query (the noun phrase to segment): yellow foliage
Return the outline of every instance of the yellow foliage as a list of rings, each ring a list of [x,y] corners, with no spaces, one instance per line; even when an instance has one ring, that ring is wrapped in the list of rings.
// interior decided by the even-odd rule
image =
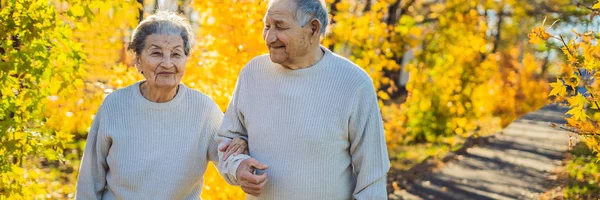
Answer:
[[[398,0],[363,1],[349,0],[327,0],[328,6],[336,11],[331,16],[331,32],[321,43],[364,69],[372,78],[379,96],[388,148],[394,148],[408,143],[421,142],[454,144],[456,140],[441,136],[470,136],[479,132],[491,132],[509,123],[523,113],[534,110],[545,104],[548,94],[560,97],[567,95],[565,85],[554,83],[552,93],[543,78],[538,77],[541,65],[532,54],[523,52],[522,46],[525,41],[520,23],[504,23],[499,45],[491,35],[496,27],[479,9],[495,10],[511,7],[513,22],[525,17],[527,3],[513,0],[483,1],[452,0],[441,2],[415,1],[408,7],[404,1],[398,3],[404,10],[391,22],[390,9]],[[144,79],[131,64],[132,56],[125,52],[125,46],[133,28],[137,25],[139,4],[135,1],[93,1],[83,3],[76,1],[36,1],[28,8],[34,12],[18,12],[24,16],[35,13],[41,16],[56,16],[56,20],[41,20],[34,30],[42,30],[59,21],[61,26],[55,30],[69,40],[52,46],[54,52],[77,52],[73,54],[50,54],[47,65],[69,67],[45,68],[37,73],[44,78],[36,85],[44,89],[35,97],[18,95],[8,100],[0,99],[0,109],[15,108],[13,120],[19,124],[26,124],[36,119],[44,122],[44,127],[51,131],[40,141],[50,141],[47,148],[38,153],[43,159],[33,156],[26,158],[22,165],[0,175],[0,184],[8,177],[17,177],[16,183],[20,183],[0,192],[14,199],[67,199],[73,197],[78,168],[88,129],[96,111],[106,94]],[[229,103],[239,72],[251,58],[267,52],[262,36],[262,18],[266,10],[267,1],[259,0],[230,1],[224,0],[211,1],[193,0],[190,5],[199,15],[197,19],[196,44],[189,56],[183,83],[208,95],[224,110]],[[578,74],[577,69],[599,70],[600,48],[593,44],[594,37],[584,34],[586,42],[571,41],[564,51],[571,56],[564,70],[570,77]],[[205,185],[202,195],[203,199],[240,199],[245,197],[239,188],[227,185],[211,164],[204,177]],[[409,73],[410,77],[406,87],[408,93],[404,102],[393,95],[401,86],[397,85],[400,73]],[[12,76],[7,76],[0,89],[0,94],[12,94],[20,81]],[[536,43],[552,37],[543,26],[535,29],[528,37]],[[576,122],[585,118],[579,108],[573,112],[579,116],[570,120],[583,130],[593,131],[597,124]],[[9,135],[22,143],[34,134],[20,128]],[[599,96],[600,85],[597,81],[589,86],[591,94]],[[583,84],[584,80],[579,77],[570,81],[571,86]],[[28,5],[19,0],[15,7],[24,11]],[[15,15],[14,26],[28,23]],[[2,45],[11,47],[13,41],[8,39]],[[585,58],[583,63],[577,64],[578,55]],[[6,150],[0,147],[0,156],[6,156]],[[4,4],[0,16],[7,16]],[[590,118],[598,119],[597,114],[588,114]],[[11,67],[0,63],[1,70]],[[0,28],[3,39],[8,38]],[[40,163],[51,163],[53,168]],[[36,151],[31,147],[26,153]],[[589,102],[598,100],[587,98]]]
[[[598,143],[600,124],[597,116],[600,115],[598,110],[600,90],[599,83],[600,71],[598,66],[600,51],[597,39],[592,31],[584,33],[579,33],[573,30],[575,37],[567,43],[562,34],[555,37],[557,41],[562,44],[561,49],[566,58],[566,63],[561,65],[562,77],[557,78],[556,82],[550,84],[553,88],[550,95],[557,96],[556,101],[561,101],[565,100],[570,109],[566,114],[567,126],[571,128],[581,136],[589,148],[595,151],[600,150],[600,143]],[[592,9],[598,9],[599,4],[595,4]],[[573,91],[566,92],[567,86]],[[592,18],[596,15],[594,10],[591,17]],[[600,154],[596,154],[599,160]]]

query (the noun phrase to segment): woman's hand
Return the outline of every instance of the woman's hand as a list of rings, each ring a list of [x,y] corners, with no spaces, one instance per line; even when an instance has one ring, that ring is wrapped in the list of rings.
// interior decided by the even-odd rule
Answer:
[[[244,154],[248,154],[248,147],[247,143],[244,139],[237,137],[230,141],[219,149],[221,152],[225,152],[224,156],[223,157],[223,161],[227,160],[227,158],[231,155],[235,155],[243,153]]]

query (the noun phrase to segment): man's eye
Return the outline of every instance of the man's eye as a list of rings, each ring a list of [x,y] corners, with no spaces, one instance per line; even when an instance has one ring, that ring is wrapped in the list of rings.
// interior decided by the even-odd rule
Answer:
[[[161,53],[157,52],[154,52],[150,54],[153,56],[161,56]]]
[[[269,26],[265,26],[264,29],[267,30],[271,27]]]

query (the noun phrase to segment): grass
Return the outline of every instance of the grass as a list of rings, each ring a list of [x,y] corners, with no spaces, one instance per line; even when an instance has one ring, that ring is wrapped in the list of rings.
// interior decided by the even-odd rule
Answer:
[[[564,167],[554,172],[557,176],[557,180],[552,182],[553,188],[541,196],[541,199],[600,199],[600,162],[597,162],[597,156],[581,141],[568,152],[568,155],[564,162]]]
[[[600,199],[600,162],[597,162],[597,156],[583,143],[578,143],[570,152],[572,159],[567,162],[566,167],[566,171],[568,176],[566,182],[567,184],[564,191],[564,197],[568,199]]]

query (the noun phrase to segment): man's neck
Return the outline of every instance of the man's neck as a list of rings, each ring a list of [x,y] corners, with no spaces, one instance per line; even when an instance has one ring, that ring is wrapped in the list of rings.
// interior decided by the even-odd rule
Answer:
[[[289,69],[295,70],[300,69],[308,68],[314,65],[320,61],[324,56],[324,52],[319,45],[314,50],[304,56],[295,60],[297,61],[291,64],[283,65],[285,67]]]

